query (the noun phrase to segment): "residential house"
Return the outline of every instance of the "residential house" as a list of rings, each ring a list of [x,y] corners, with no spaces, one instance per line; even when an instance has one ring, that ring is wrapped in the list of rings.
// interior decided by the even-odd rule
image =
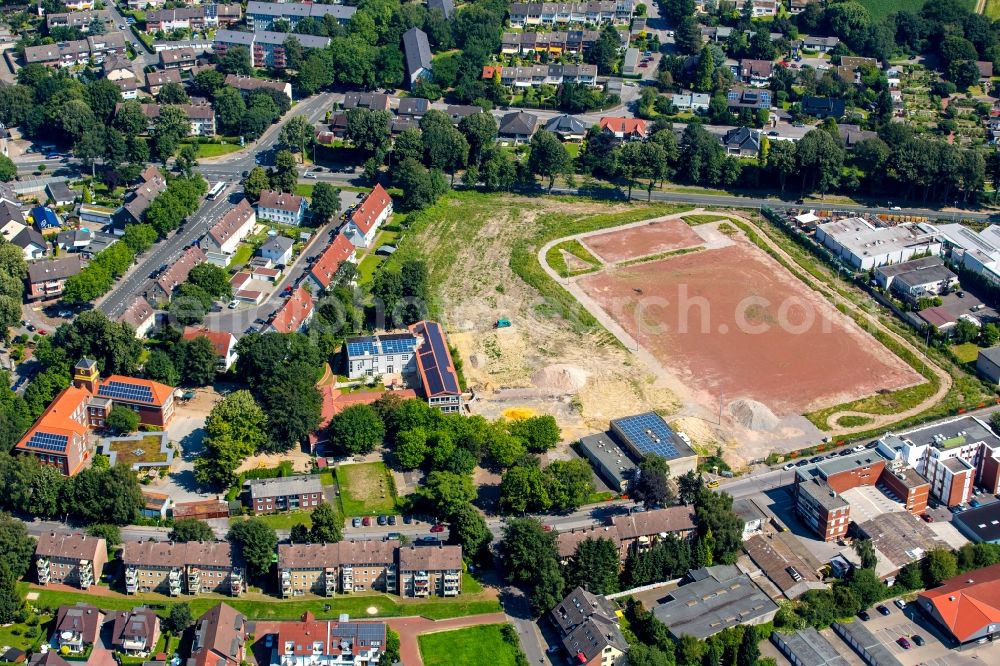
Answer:
[[[44,237],[33,227],[27,226],[22,229],[9,240],[12,244],[20,248],[26,261],[34,261],[47,255],[48,249],[48,244]]]
[[[646,121],[640,118],[612,117],[602,117],[599,122],[600,129],[606,133],[610,134],[619,140],[625,141],[638,140],[645,140],[648,136],[648,130]]]
[[[172,106],[183,111],[191,124],[190,133],[195,136],[213,136],[216,131],[215,114],[211,104],[180,104]],[[163,107],[159,104],[141,104],[142,110],[149,122],[149,128],[152,128]]]
[[[239,90],[244,97],[254,90],[263,89],[268,89],[275,90],[284,94],[291,100],[292,98],[292,91],[291,84],[287,82],[256,78],[248,76],[229,74],[225,80],[225,84]]]
[[[314,508],[324,502],[324,490],[319,475],[313,474],[263,479],[249,480],[245,483],[250,509],[255,514],[260,514]]]
[[[373,622],[317,621],[311,612],[306,611],[300,622],[281,622],[278,626],[275,649],[281,664],[288,666],[374,666],[380,662],[386,645],[386,624]]]
[[[427,0],[427,6],[428,12],[436,11],[440,11],[444,18],[451,20],[454,11],[454,4],[453,0]]]
[[[155,592],[177,596],[182,594],[195,595],[206,593],[217,593],[238,596],[243,592],[243,564],[237,559],[229,542],[192,542],[182,543],[150,542],[126,542],[122,554],[126,590],[128,594]]]
[[[342,107],[345,111],[355,108],[363,108],[373,110],[390,110],[390,96],[380,93],[346,92]]]
[[[850,56],[841,56],[841,63],[835,70],[838,77],[845,82],[851,84],[860,85],[863,71],[873,68],[877,70],[879,66],[879,62],[874,58]]]
[[[374,240],[379,228],[389,217],[393,211],[393,201],[381,184],[376,184],[363,201],[354,208],[342,230],[342,234],[356,247],[363,248],[368,247]]]
[[[58,651],[51,649],[44,653],[40,651],[35,653],[28,662],[28,666],[71,666],[71,664],[60,656]],[[22,659],[23,661],[23,652]]]
[[[98,641],[105,616],[101,610],[92,605],[80,602],[75,605],[63,605],[58,608],[53,628],[53,636],[56,646],[60,651],[65,650],[72,654],[82,653],[93,647]]]
[[[236,349],[237,341],[235,337],[227,331],[217,331],[202,327],[186,327],[183,333],[183,340],[190,341],[202,337],[208,339],[218,359],[218,371],[225,373],[236,363],[238,356]]]
[[[169,83],[174,83],[180,85],[182,81],[180,74],[180,69],[167,69],[165,70],[157,70],[146,73],[146,88],[150,95],[158,95],[163,86]]]
[[[544,129],[556,135],[563,141],[581,141],[586,137],[587,131],[586,125],[575,116],[567,114],[563,114],[552,118],[545,124]]]
[[[484,66],[482,73],[482,80],[493,80],[498,78],[501,85],[513,88],[524,88],[545,85],[561,86],[565,83],[574,83],[593,87],[597,85],[597,69],[595,65],[585,64],[570,64],[566,65],[536,65],[517,67]]]
[[[801,101],[801,109],[803,114],[821,119],[829,117],[836,119],[842,118],[846,111],[846,101],[840,98],[821,97],[813,96],[805,96]]]
[[[88,33],[95,22],[101,22],[107,28],[113,21],[110,10],[103,10],[81,11],[53,13],[46,13],[45,18],[47,27],[50,31],[54,28],[63,27],[74,28],[83,33]]]
[[[418,28],[414,27],[405,32],[402,37],[404,53],[406,60],[407,75],[411,88],[420,80],[431,77],[431,53],[427,36],[425,32]]]
[[[31,263],[28,267],[28,289],[25,297],[27,301],[48,300],[58,298],[65,289],[66,280],[70,277],[79,274],[82,269],[81,257],[76,255],[69,256]]]
[[[159,51],[159,65],[162,70],[188,70],[196,64],[197,60],[196,54],[192,48],[183,48]]]
[[[306,202],[305,198],[297,195],[269,190],[262,190],[257,205],[257,216],[260,220],[264,220],[286,225],[299,226],[303,221],[306,209]]]
[[[501,52],[506,55],[534,55],[547,54],[557,58],[566,55],[580,56],[594,46],[600,37],[600,32],[593,30],[570,30],[568,31],[532,31],[504,33],[501,39]]]
[[[796,15],[802,13],[806,9],[808,5],[818,1],[819,0],[789,0],[789,14]]]
[[[144,504],[140,512],[142,517],[155,519],[166,521],[173,506],[173,502],[171,498],[168,494],[151,491],[144,487],[141,490]]]
[[[516,145],[519,145],[528,143],[538,127],[538,117],[530,113],[523,111],[518,111],[505,114],[499,123],[498,136],[501,141],[509,141]]]
[[[171,32],[177,30],[185,30],[202,31],[206,26],[205,9],[202,5],[197,7],[181,7],[173,9],[155,10],[146,12],[145,31],[148,35],[157,32]]]
[[[461,413],[463,404],[462,392],[444,331],[441,325],[436,322],[424,320],[411,325],[408,329],[420,339],[416,352],[417,369],[423,395],[429,405],[446,413]]]
[[[199,620],[195,628],[194,639],[191,655],[186,666],[238,666],[246,660],[245,644],[248,633],[247,620],[245,616],[226,604],[221,603],[204,614]]]
[[[862,130],[859,125],[841,124],[838,127],[838,132],[847,150],[853,150],[859,142],[866,140],[877,138],[877,133],[869,130]]]
[[[310,269],[308,279],[321,291],[327,289],[343,262],[354,261],[356,247],[343,233],[338,233]]]
[[[685,92],[670,95],[671,103],[680,111],[692,111],[696,113],[700,113],[707,112],[712,97],[706,93],[692,93]]]
[[[484,112],[484,108],[474,105],[448,105],[445,112],[451,117],[452,123],[456,125],[464,118],[470,115]]]
[[[140,184],[132,191],[123,207],[125,220],[140,223],[144,220],[144,213],[154,199],[166,189],[166,180],[157,168],[152,165],[145,169],[140,176]]]
[[[104,78],[118,85],[123,95],[123,99],[134,99],[137,95],[128,96],[128,94],[134,93],[138,87],[137,76],[134,63],[123,56],[114,55],[107,57],[102,65]]]
[[[262,245],[258,250],[258,255],[270,261],[275,265],[282,266],[289,264],[291,260],[294,243],[292,239],[285,236],[275,235]]]
[[[773,61],[763,60],[743,59],[740,64],[740,76],[743,82],[756,87],[765,87],[769,85],[771,77],[773,73],[774,65]]]
[[[113,612],[110,619],[112,624],[111,639],[111,647],[115,650],[131,657],[146,656],[153,652],[160,635],[160,621],[155,612],[149,608],[143,606],[130,610]]]
[[[440,596],[445,597],[458,596],[461,592],[463,568],[462,550],[460,545],[419,545],[401,546],[398,552],[400,596],[420,598],[431,596]]]
[[[416,97],[406,97],[399,100],[399,104],[397,110],[397,114],[402,117],[408,117],[418,119],[422,117],[430,108],[430,103],[427,99]]]
[[[251,0],[247,5],[247,23],[255,31],[263,31],[272,30],[275,22],[281,20],[287,21],[294,28],[300,20],[309,17],[322,23],[327,15],[331,16],[342,25],[346,25],[356,12],[357,7],[338,4],[331,5],[307,3],[284,2],[276,3]]]
[[[411,374],[415,369],[415,352],[419,339],[410,331],[403,333],[388,333],[350,337],[346,338],[344,344],[345,365],[349,379],[398,374]]]
[[[78,212],[81,224],[85,224],[89,228],[95,228],[99,229],[112,226],[119,209],[87,203],[79,205]]]
[[[589,2],[557,3],[542,2],[512,3],[509,10],[511,26],[517,28],[533,25],[543,25],[592,24],[597,25],[607,23],[628,24],[635,5],[632,0],[601,0]]]
[[[677,506],[637,513],[613,516],[610,521],[610,526],[616,530],[619,547],[620,558],[623,562],[630,551],[644,551],[650,548],[666,534],[671,534],[684,539],[692,537],[696,529],[695,516],[689,507]]]
[[[780,0],[751,0],[752,18],[769,17],[777,17]]]
[[[736,112],[744,108],[754,110],[768,110],[771,106],[771,94],[769,90],[761,89],[731,88],[727,94],[728,105],[730,110]]]
[[[314,313],[314,300],[309,292],[303,286],[299,286],[292,293],[273,317],[268,324],[267,330],[282,333],[288,333],[300,331],[310,322]]]
[[[200,241],[202,249],[208,252],[220,253],[228,256],[234,253],[239,243],[243,241],[252,231],[257,222],[256,213],[248,201],[244,198],[234,207],[228,210],[219,222],[212,226],[209,231]]]
[[[987,349],[980,349],[977,356],[976,367],[977,373],[986,381],[993,385],[1000,386],[1000,346],[995,346]]]
[[[169,301],[172,297],[174,289],[186,280],[190,271],[194,266],[207,261],[206,255],[199,246],[189,246],[182,254],[180,258],[169,265],[154,281],[153,298]]]
[[[63,221],[57,212],[48,206],[36,206],[30,210],[29,216],[33,222],[35,227],[43,234],[57,233],[62,226]]]
[[[756,158],[759,154],[761,146],[761,131],[744,127],[739,127],[728,131],[722,138],[722,143],[726,150],[727,154],[734,156],[743,157]]]
[[[86,590],[99,579],[107,562],[107,544],[104,538],[88,536],[80,533],[64,534],[50,532],[39,535],[36,546],[34,562],[39,585],[59,584],[77,587]]]
[[[622,73],[625,76],[634,76],[639,74],[639,57],[640,53],[638,48],[631,47],[626,49],[623,62]]]
[[[549,618],[559,632],[565,652],[572,657],[573,662],[588,666],[621,666],[627,662],[628,645],[621,631],[615,606],[602,596],[595,595],[580,587],[576,587],[549,613]]]
[[[390,132],[394,137],[408,129],[415,129],[419,130],[419,122],[418,118],[405,116],[401,117],[392,117],[392,121],[390,127]]]
[[[822,36],[807,36],[802,38],[800,43],[802,48],[819,52],[820,53],[827,53],[833,50],[840,43],[840,39],[834,36],[830,37]],[[792,0],[793,8],[797,1],[806,4],[816,0]]]

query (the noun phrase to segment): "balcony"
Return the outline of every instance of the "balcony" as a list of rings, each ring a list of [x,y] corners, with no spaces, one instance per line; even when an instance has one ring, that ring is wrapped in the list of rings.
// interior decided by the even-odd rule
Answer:
[[[242,569],[238,567],[234,567],[231,574],[230,579],[231,594],[234,596],[239,596],[243,590],[243,584],[244,582]]]
[[[282,571],[281,576],[281,580],[282,596],[286,597],[290,595],[292,590],[291,577],[288,571]]]
[[[137,592],[137,572],[135,566],[128,566],[125,571],[125,580],[127,593],[133,594]]]
[[[123,650],[127,653],[133,654],[135,653],[146,652],[146,639],[143,637],[134,636],[125,638],[124,639],[121,644]]]
[[[196,569],[190,569],[187,576],[187,586],[190,594],[197,594],[200,590],[200,570]]]
[[[336,569],[332,568],[327,568],[324,572],[322,579],[323,589],[324,595],[328,597],[332,596],[336,593],[337,583],[337,578]]]
[[[172,568],[168,575],[169,591],[171,596],[178,596],[182,594],[182,573],[180,568]]]
[[[49,560],[46,558],[38,557],[36,561],[36,568],[38,576],[38,583],[45,585],[49,580],[50,575]]]

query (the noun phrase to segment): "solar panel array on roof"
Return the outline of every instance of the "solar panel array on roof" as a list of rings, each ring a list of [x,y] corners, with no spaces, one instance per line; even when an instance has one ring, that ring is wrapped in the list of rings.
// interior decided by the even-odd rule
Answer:
[[[445,365],[449,357],[443,334],[439,325],[432,322],[425,322],[423,327],[424,340],[418,351],[421,367],[423,368],[427,384],[426,391],[431,396],[447,393],[456,394],[460,393],[455,374]]]
[[[62,452],[66,450],[68,440],[68,436],[41,432],[36,432],[31,438],[27,444],[27,446],[42,450]]]
[[[399,337],[386,340],[380,339],[379,341],[383,349],[383,353],[392,354],[407,353],[412,351],[416,345],[415,339],[411,338],[397,338]]]
[[[349,357],[355,357],[367,355],[412,353],[416,345],[416,339],[411,336],[394,336],[387,338],[376,337],[354,338],[347,341],[347,349]]]
[[[642,454],[651,453],[667,458],[679,456],[679,451],[674,445],[675,433],[658,415],[652,412],[618,419],[614,423],[628,439]]]
[[[373,355],[376,353],[375,346],[372,340],[370,338],[366,339],[362,339],[347,342],[348,355],[352,357],[367,355]]]
[[[153,398],[151,388],[145,385],[127,383],[116,381],[112,381],[99,385],[98,396],[131,401],[153,403]]]

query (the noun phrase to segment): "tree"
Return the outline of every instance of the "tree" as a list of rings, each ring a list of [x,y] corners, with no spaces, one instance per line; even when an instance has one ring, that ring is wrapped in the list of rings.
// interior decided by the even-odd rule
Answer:
[[[213,104],[216,115],[217,123],[219,132],[225,134],[235,134],[239,132],[241,122],[247,111],[247,106],[240,92],[234,88],[227,86],[220,88],[216,94]]]
[[[736,666],[756,666],[759,664],[760,652],[758,645],[761,639],[755,627],[751,625],[744,627],[743,636],[738,648]]]
[[[621,38],[614,26],[608,25],[602,31],[597,41],[585,54],[585,61],[598,67],[598,74],[605,75],[614,74],[619,52],[621,48]]]
[[[469,154],[468,159],[470,164],[480,165],[486,148],[492,147],[497,137],[498,127],[495,117],[490,113],[481,112],[465,116],[459,123],[458,128],[464,135],[469,145]]]
[[[412,158],[407,158],[397,165],[393,178],[403,191],[402,209],[411,210],[420,210],[434,203],[440,195],[447,191],[447,183],[439,183],[435,181],[433,174]]]
[[[349,452],[357,454],[366,454],[372,452],[381,443],[385,436],[385,426],[378,414],[369,404],[359,404],[347,407],[332,418],[329,428],[331,439],[336,445]]]
[[[881,599],[886,589],[885,584],[881,581],[876,573],[874,568],[861,568],[853,571],[849,580],[849,585],[859,600],[863,607],[867,607]]]
[[[244,193],[249,201],[256,202],[260,197],[262,191],[271,187],[267,173],[263,167],[257,166],[250,171],[244,183]]]
[[[449,543],[461,545],[464,557],[473,562],[481,562],[487,559],[489,555],[488,547],[493,537],[483,516],[470,504],[464,504],[450,517]]]
[[[168,106],[161,107],[159,114],[154,121],[151,133],[154,152],[160,161],[164,163],[173,155],[179,142],[191,132],[191,124],[183,110],[175,106]]]
[[[305,523],[296,523],[290,530],[290,543],[302,544],[311,543],[310,530]]]
[[[552,504],[545,478],[541,469],[536,463],[531,465],[518,465],[510,468],[503,474],[500,486],[500,505],[509,512],[522,513],[529,511],[543,511],[548,509]]]
[[[110,552],[115,547],[123,543],[120,526],[111,524],[95,524],[87,527],[86,531],[86,535],[105,539],[107,550]]]
[[[312,199],[309,208],[314,223],[320,225],[324,224],[337,216],[341,208],[340,189],[335,187],[331,183],[321,182],[316,184],[313,190]]]
[[[237,523],[231,527],[227,537],[240,551],[251,576],[258,576],[266,574],[270,568],[278,540],[275,530],[262,520],[258,518],[250,518],[249,520]]]
[[[567,584],[571,587],[580,586],[593,594],[603,595],[619,591],[618,577],[620,565],[618,549],[613,541],[604,538],[594,539],[589,537],[577,545],[576,551],[567,564],[566,569]]]
[[[192,78],[191,82],[192,88],[196,94],[210,99],[214,99],[216,94],[225,84],[225,76],[220,72],[213,68],[208,68],[199,72]]]
[[[4,553],[2,561],[8,568],[9,573],[16,579],[24,578],[30,566],[35,545],[35,540],[28,535],[25,524],[9,514],[0,512],[0,552]]]
[[[191,100],[185,91],[182,85],[178,83],[168,82],[162,86],[156,98],[158,103],[162,105],[169,104],[189,104]]]
[[[296,116],[289,119],[281,129],[279,140],[282,146],[286,149],[294,153],[298,152],[300,155],[300,162],[304,161],[306,147],[312,140],[315,134],[315,129],[304,116]]]
[[[228,48],[225,54],[218,59],[217,69],[222,74],[249,75],[252,73],[252,64],[249,51],[246,47],[240,46]]]
[[[945,580],[953,577],[958,573],[957,568],[957,560],[954,554],[950,551],[939,547],[928,552],[924,559],[923,569],[925,586],[929,588],[936,586]]]
[[[549,415],[543,415],[511,421],[508,426],[510,434],[522,440],[525,444],[528,451],[535,453],[542,453],[552,448],[558,444],[561,438],[561,431],[553,416]]]
[[[5,561],[0,560],[0,623],[8,625],[16,621],[23,605],[21,598],[17,591],[16,584],[17,577],[11,570],[11,566]]]
[[[321,421],[322,397],[315,384],[315,378],[306,376],[294,376],[267,387],[262,394],[264,408],[268,416],[269,450],[284,451],[301,442],[310,434],[317,430]]]
[[[225,269],[207,262],[193,266],[188,276],[187,280],[203,289],[213,298],[217,300],[225,300],[232,297],[232,288],[228,280],[228,275]]]
[[[168,536],[171,541],[182,543],[198,541],[211,541],[215,539],[215,534],[209,525],[204,521],[192,518],[176,520],[171,531]]]
[[[853,545],[854,549],[861,561],[861,567],[864,569],[870,569],[874,570],[877,564],[877,557],[871,539],[856,539]]]
[[[555,135],[543,130],[535,133],[530,142],[530,149],[529,166],[531,173],[549,179],[548,190],[552,189],[556,176],[566,172],[570,165],[569,155],[565,148]]]
[[[165,630],[176,636],[180,636],[189,627],[194,623],[193,615],[189,605],[185,602],[180,602],[172,605],[168,614],[163,623]]]
[[[215,405],[206,420],[205,454],[195,460],[195,476],[200,484],[211,486],[226,486],[231,485],[233,474],[242,461],[263,447],[267,440],[267,417],[248,390],[234,391]]]
[[[387,146],[390,135],[390,127],[392,116],[390,111],[355,108],[347,111],[347,119],[345,135],[359,150],[368,155],[373,155]]]
[[[131,409],[120,405],[114,405],[110,411],[105,421],[105,427],[115,435],[122,435],[131,433],[137,431],[139,426],[140,420],[138,413]]]
[[[466,505],[476,497],[476,491],[470,477],[442,471],[432,471],[426,478],[425,485],[419,488],[416,493],[431,505],[439,516],[447,518],[455,514],[462,506]]]
[[[296,164],[294,156],[286,150],[280,150],[275,159],[275,168],[270,171],[269,178],[271,189],[281,192],[294,192],[296,188],[298,177]]]
[[[300,90],[303,95],[313,95],[323,88],[330,86],[334,80],[334,75],[332,62],[329,51],[323,49],[314,49],[309,51],[307,56],[298,71],[295,80]]]
[[[676,496],[671,486],[669,466],[663,458],[654,454],[647,454],[640,463],[638,471],[638,478],[630,485],[629,494],[635,500],[643,503],[646,507],[661,506],[671,503]]]
[[[503,531],[503,538],[500,545],[501,559],[507,580],[514,583],[531,583],[545,560],[557,560],[558,556],[555,533],[545,531],[540,521],[534,518],[515,518],[507,521]]]
[[[593,475],[590,466],[581,458],[571,460],[555,460],[544,469],[551,505],[554,510],[575,510],[585,503],[594,490]]]
[[[440,128],[434,127],[425,132],[424,143],[429,167],[442,170],[450,174],[453,186],[455,171],[465,165],[467,161],[470,147],[463,133],[449,124],[446,128]]]
[[[11,159],[0,154],[0,181],[8,182],[14,179],[17,173],[16,167]]]
[[[418,427],[398,433],[396,440],[395,455],[400,466],[404,469],[416,469],[423,465],[429,451],[426,431],[422,428]]]
[[[392,629],[387,627],[386,634],[386,643],[381,655],[380,664],[383,659],[387,666],[390,666],[400,661],[400,635]]]
[[[310,540],[314,543],[336,543],[342,539],[342,520],[330,503],[323,502],[313,510],[311,516],[312,526],[310,532]]]
[[[538,616],[551,610],[563,599],[566,585],[558,561],[554,559],[543,559],[534,581],[534,587],[529,596],[533,615]]]
[[[140,254],[148,250],[157,241],[157,232],[150,224],[130,224],[126,226],[122,239],[122,242],[128,246],[136,255]]]

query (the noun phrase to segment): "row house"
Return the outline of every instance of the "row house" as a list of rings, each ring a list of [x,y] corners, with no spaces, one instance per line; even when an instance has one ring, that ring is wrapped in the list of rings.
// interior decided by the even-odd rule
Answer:
[[[226,77],[225,84],[240,91],[241,95],[245,97],[255,90],[265,89],[274,90],[286,95],[291,100],[292,94],[291,84],[287,82],[231,74]]]
[[[323,487],[319,475],[299,475],[295,476],[248,480],[245,485],[248,492],[251,511],[255,514],[272,513],[276,511],[290,511],[315,507],[324,502]]]
[[[501,85],[518,88],[523,88],[544,85],[560,86],[565,83],[574,83],[591,86],[597,86],[597,66],[588,64],[578,65],[538,65],[522,67],[509,67],[487,66],[483,68],[482,78],[486,80],[498,78]]]
[[[600,24],[609,23],[626,24],[630,21],[634,7],[634,0],[619,0],[611,1],[600,1],[565,3],[539,3],[535,2],[523,3],[512,3],[510,10],[510,25],[519,29],[529,25]]]
[[[601,35],[598,31],[590,30],[572,30],[568,31],[538,32],[533,31],[504,33],[502,37],[501,52],[508,55],[526,55],[548,53],[557,57],[564,54],[579,55],[592,48]]]
[[[63,605],[58,608],[53,627],[55,648],[62,652],[70,654],[80,654],[91,648],[98,642],[105,617],[104,613],[94,606],[81,602],[74,605]]]
[[[269,221],[281,224],[297,226],[301,225],[304,219],[306,208],[306,202],[305,198],[297,195],[269,190],[262,190],[257,205],[257,215],[260,220]]]
[[[193,48],[189,47],[184,47],[180,48],[160,51],[158,56],[160,68],[164,70],[176,70],[178,69],[189,70],[197,64],[197,57]]]
[[[560,560],[565,562],[574,554],[579,543],[587,539],[608,539],[614,543],[619,552],[620,561],[623,563],[630,552],[644,552],[668,535],[673,535],[683,539],[689,538],[695,534],[696,526],[694,514],[687,507],[669,507],[629,515],[615,516],[605,525],[571,530],[557,534],[557,549]]]
[[[365,248],[371,245],[380,227],[393,214],[393,201],[381,184],[377,184],[365,197],[363,201],[352,210],[342,232],[355,247]]]
[[[207,257],[202,249],[195,245],[185,249],[179,258],[173,261],[155,278],[148,297],[154,300],[160,300],[169,301],[172,297],[174,290],[187,279],[188,275],[193,267],[207,261]]]
[[[69,534],[58,534],[51,532],[40,536],[37,541],[34,561],[39,585],[58,584],[73,586],[86,590],[100,578],[104,566],[107,562],[107,545],[105,539],[77,533]]]
[[[221,220],[211,227],[209,231],[200,241],[201,248],[207,253],[216,253],[226,255],[232,255],[236,250],[238,244],[250,234],[256,224],[256,212],[249,202],[244,198],[224,215]]]
[[[315,303],[310,292],[305,287],[301,285],[295,289],[269,321],[266,330],[279,333],[290,333],[302,331],[311,320],[314,313]]]
[[[196,136],[214,136],[216,132],[215,112],[210,104],[179,104],[171,106],[182,110],[190,122],[190,134]],[[164,105],[156,104],[142,104],[141,108],[148,121],[148,130],[152,130],[156,119],[159,115]]]
[[[122,555],[124,569],[126,592],[130,594],[156,592],[172,596],[217,593],[238,596],[244,591],[244,575],[243,564],[234,553],[231,544],[227,542],[126,542]]]
[[[339,4],[323,4],[284,2],[275,3],[252,0],[247,4],[247,23],[255,31],[262,31],[271,30],[275,22],[281,20],[289,22],[293,28],[304,18],[312,18],[322,22],[326,16],[332,16],[340,25],[347,25],[356,11],[356,7]]]
[[[101,35],[91,35],[85,39],[26,47],[24,53],[25,64],[38,64],[63,67],[86,64],[92,61],[99,64],[107,57],[113,55],[123,56],[126,52],[124,35],[120,32],[114,32]]]
[[[203,615],[195,626],[191,655],[187,662],[188,666],[238,666],[247,663],[245,647],[249,632],[247,618],[226,603],[220,603],[212,608]]]
[[[110,10],[98,10],[94,11],[78,11],[46,14],[46,25],[50,33],[53,28],[64,27],[77,29],[81,32],[85,33],[89,32],[95,21],[101,21],[107,26],[111,24],[113,20]]]
[[[228,48],[235,46],[241,46],[246,48],[251,52],[254,67],[261,68],[283,69],[286,65],[286,57],[284,45],[288,38],[294,36],[303,49],[319,49],[326,48],[330,42],[330,38],[317,36],[266,31],[256,31],[251,33],[228,30],[218,30],[215,36],[214,51],[220,57],[224,55]]]
[[[314,263],[307,274],[307,278],[314,287],[317,293],[328,288],[341,266],[346,262],[354,262],[356,249],[352,242],[343,234],[337,234],[333,240]]]
[[[231,25],[238,22],[242,17],[242,6],[238,3],[232,4],[212,4],[208,5],[151,11],[146,13],[146,33],[153,33],[158,31],[169,32],[176,30],[189,30],[200,32],[208,28]]]
[[[346,541],[330,544],[280,544],[278,548],[278,575],[283,597],[293,597],[311,594],[326,596],[372,590],[394,593],[409,597],[456,596],[461,593],[462,557],[461,547],[456,545],[422,545],[402,546],[397,539],[374,541]]]

